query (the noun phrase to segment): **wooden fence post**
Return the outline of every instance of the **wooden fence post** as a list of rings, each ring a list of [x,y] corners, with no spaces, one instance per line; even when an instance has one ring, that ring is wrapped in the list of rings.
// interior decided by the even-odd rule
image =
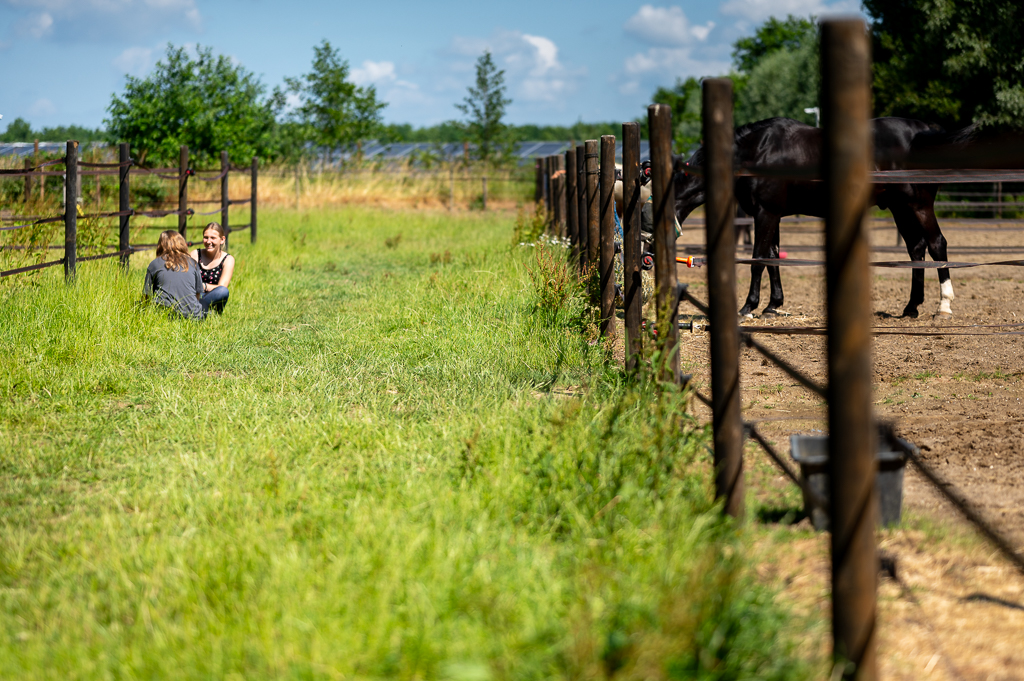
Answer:
[[[449,204],[448,208],[450,212],[454,210],[454,188],[455,184],[454,171],[454,162],[449,169]]]
[[[46,175],[40,175],[39,180],[39,203],[42,204],[45,200],[45,193]],[[37,165],[40,163],[39,152],[39,141],[37,138],[34,142],[34,164]]]
[[[589,248],[588,244],[589,232],[589,219],[587,214],[586,185],[585,145],[580,144],[576,148],[577,182],[577,230],[578,242],[577,249],[579,255],[578,259],[579,271],[581,275],[585,273],[589,262]]]
[[[78,177],[78,142],[69,140],[66,145],[65,168],[65,194],[64,217],[65,233],[64,264],[66,282],[73,282],[76,276],[77,262],[77,199]]]
[[[655,265],[657,320],[657,344],[662,353],[661,381],[678,383],[680,379],[679,364],[676,263],[673,173],[671,108],[666,105],[656,104],[648,107],[655,249]]]
[[[877,502],[874,485],[877,470],[871,387],[871,283],[868,270],[869,246],[864,226],[871,191],[872,149],[870,48],[864,22],[859,19],[824,20],[821,25],[821,103],[824,145],[822,174],[827,196],[825,225],[828,346],[829,475],[832,573],[833,653],[836,664],[841,665],[842,678],[872,681],[877,678],[876,639],[876,593],[878,568],[875,541]]]
[[[118,210],[123,213],[130,210],[130,165],[128,165],[130,158],[129,144],[122,142],[119,146],[119,199]],[[119,238],[118,251],[127,251],[130,246],[130,215],[120,215],[119,220]],[[122,266],[126,271],[129,265],[130,253],[122,253],[120,260]]]
[[[637,122],[625,122],[623,126],[623,146],[622,157],[623,191],[622,221],[623,237],[623,296],[625,311],[625,368],[628,373],[636,372],[642,351],[641,325],[642,321],[642,289],[640,215],[641,210],[639,169],[640,143],[640,128]]]
[[[550,234],[553,215],[552,175],[552,157],[547,155],[544,159],[544,189],[545,211],[545,231]]]
[[[540,157],[535,157],[535,189],[534,202],[535,204],[543,199],[543,159]]]
[[[188,207],[188,174],[189,152],[187,146],[181,145],[179,152],[179,177],[178,200],[178,232],[187,240],[187,216],[186,212]]]
[[[734,141],[732,81],[728,78],[704,79],[702,103],[703,136],[705,147],[704,175],[706,190],[706,238],[709,321],[709,340],[711,367],[714,457],[716,481],[716,498],[724,501],[723,511],[737,519],[744,516],[743,446],[739,365],[739,335],[736,308],[735,261],[736,235],[733,166]]]
[[[600,262],[600,220],[598,186],[598,160],[599,156],[598,149],[599,144],[598,140],[586,140],[585,145],[585,163],[588,241],[587,245],[588,253],[588,284],[591,306],[595,309],[600,310],[600,292],[598,282],[593,280],[593,272],[599,268]]]
[[[487,177],[485,174],[482,178],[482,210],[487,211]]]
[[[32,193],[33,179],[32,175],[26,175],[24,181],[24,204],[27,205],[32,201]],[[25,158],[24,163],[24,169],[27,171],[33,167],[33,160]]]
[[[226,234],[224,248],[227,250],[230,238],[229,215],[230,200],[229,193],[229,182],[230,160],[227,151],[222,151],[220,155],[221,167],[222,176],[220,180],[221,196],[221,224]]]
[[[600,230],[599,258],[600,286],[600,336],[611,338],[615,336],[615,318],[614,314],[615,284],[614,268],[615,250],[614,184],[615,180],[615,153],[616,141],[614,135],[603,135],[600,140],[599,226]]]
[[[555,211],[558,215],[557,223],[558,227],[556,231],[559,238],[565,239],[565,229],[568,218],[566,210],[567,198],[565,191],[565,157],[560,154],[555,157],[555,165],[558,176],[558,190],[555,194]]]
[[[579,225],[577,177],[576,149],[572,147],[565,152],[566,179],[565,190],[567,214],[567,238],[569,242],[571,262],[575,262],[579,255]]]
[[[258,161],[257,157],[253,157],[251,164],[251,188],[250,211],[250,243],[256,243],[257,237],[257,218],[258,196]]]

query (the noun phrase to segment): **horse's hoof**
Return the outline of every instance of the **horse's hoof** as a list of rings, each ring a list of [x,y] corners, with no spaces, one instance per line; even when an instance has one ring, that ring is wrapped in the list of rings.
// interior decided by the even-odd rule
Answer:
[[[933,315],[933,320],[946,321],[952,320],[953,316],[953,312],[939,311]]]
[[[753,308],[748,306],[744,306],[739,312],[738,315],[743,318],[752,318],[752,314]]]
[[[902,317],[907,318],[911,318],[916,319],[919,315],[919,314],[916,308],[906,307],[902,313]]]
[[[764,309],[761,314],[761,318],[768,317],[778,317],[789,316],[789,314],[777,308],[773,308],[769,307]]]

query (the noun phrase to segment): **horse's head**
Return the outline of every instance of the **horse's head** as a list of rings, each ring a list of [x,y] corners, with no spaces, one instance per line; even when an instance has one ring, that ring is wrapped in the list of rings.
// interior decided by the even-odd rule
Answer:
[[[691,212],[705,202],[705,191],[702,171],[703,161],[703,147],[700,147],[696,153],[687,161],[683,156],[673,156],[673,182],[675,197],[675,210],[678,221],[682,223]]]

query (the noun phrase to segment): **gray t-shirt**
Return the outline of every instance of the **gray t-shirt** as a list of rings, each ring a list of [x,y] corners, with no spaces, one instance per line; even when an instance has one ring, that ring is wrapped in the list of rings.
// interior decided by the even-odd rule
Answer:
[[[144,286],[144,294],[152,296],[156,303],[174,310],[186,318],[203,319],[205,312],[197,296],[201,296],[204,290],[199,267],[190,257],[186,257],[188,269],[180,271],[167,269],[164,257],[158,257],[151,262],[147,269]]]

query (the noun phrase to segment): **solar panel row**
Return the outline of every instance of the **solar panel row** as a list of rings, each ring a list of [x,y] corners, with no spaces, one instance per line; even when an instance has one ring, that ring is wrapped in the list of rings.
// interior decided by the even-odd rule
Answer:
[[[464,154],[464,146],[460,143],[437,144],[433,143],[396,143],[386,144],[373,140],[364,143],[362,152],[364,159],[373,160],[398,161],[428,155],[444,160],[458,158]],[[521,161],[564,153],[570,147],[571,141],[530,141],[518,143],[513,155]],[[34,153],[34,143],[0,143],[0,156],[12,156],[25,157]],[[39,142],[40,152],[51,153],[61,153],[65,148],[65,142]],[[649,159],[649,145],[647,141],[641,141],[641,161]],[[355,152],[351,150],[347,150],[334,157],[350,160]],[[621,160],[621,142],[616,146],[616,157]],[[469,148],[471,155],[475,147],[471,144]],[[104,146],[99,143],[92,143],[97,146]]]

